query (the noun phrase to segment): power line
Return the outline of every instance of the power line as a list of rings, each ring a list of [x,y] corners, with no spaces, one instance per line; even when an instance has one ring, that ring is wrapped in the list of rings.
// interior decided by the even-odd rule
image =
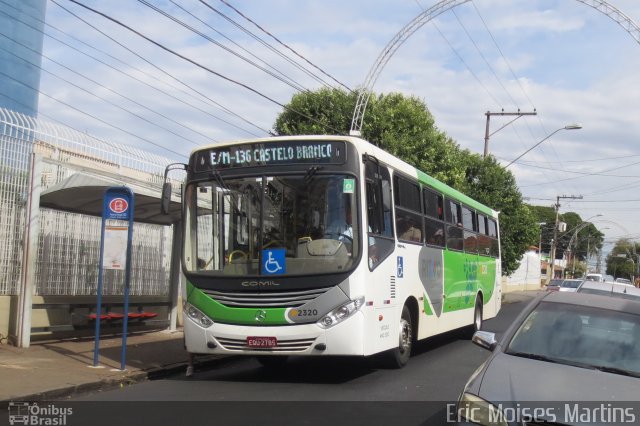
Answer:
[[[319,83],[328,87],[334,88],[333,86],[301,65],[278,50],[261,38],[250,31],[242,25],[220,11],[207,3],[200,1],[203,5],[249,36],[265,47],[273,53],[281,58]]]
[[[73,110],[96,120],[108,126],[123,132],[159,148],[160,148],[184,158],[184,155],[163,146],[145,138],[124,129],[106,121],[88,113],[87,112],[75,107],[68,103],[60,100],[51,95],[42,91],[23,82],[19,81],[8,75],[0,71],[0,75],[12,80],[53,100]]]
[[[504,54],[501,49],[492,33],[474,2],[472,1],[471,3],[477,13],[485,28],[506,64],[510,71],[514,79],[518,84],[522,92],[525,96],[533,108],[535,109],[535,106],[533,102],[529,97],[517,76],[515,74],[509,62]]]
[[[494,36],[476,5],[475,2],[471,2],[478,16],[482,23],[508,68],[512,76],[520,88],[522,92],[531,105],[534,106],[533,102],[526,92],[519,79],[516,75]],[[535,138],[534,134],[527,121],[524,122],[531,136]],[[560,158],[554,147],[552,145],[550,148],[552,150],[554,158]],[[536,115],[543,129],[544,131],[544,127],[540,116]],[[544,147],[542,150],[542,155],[548,160]],[[565,171],[564,167],[561,163],[560,170]],[[520,135],[516,132],[516,133],[521,140]],[[545,134],[549,132],[545,130]],[[554,169],[554,172],[559,171]]]
[[[200,144],[173,131],[147,119],[107,99],[102,97],[91,91],[81,87],[77,84],[70,81],[44,68],[40,65],[29,61],[6,49],[0,47],[4,51],[11,55],[44,72],[80,90],[130,114],[148,123],[158,127],[199,147]],[[84,78],[96,86],[101,87],[157,115],[204,137],[210,140],[210,137],[204,134],[185,126],[169,117],[159,112],[153,110],[129,97],[125,96],[110,88],[105,86],[100,83],[81,74],[50,58],[45,55],[40,55],[44,58],[66,69],[74,74]],[[14,40],[11,41],[35,53],[36,51],[25,45]],[[4,37],[8,39],[6,35],[0,33],[0,36]]]
[[[290,78],[289,77],[285,78],[267,69],[218,42],[205,34],[159,8],[151,4],[145,0],[138,0],[138,2],[171,20],[186,29],[198,35],[208,41],[216,45],[231,54],[278,80],[296,90],[300,92],[309,91]]]
[[[79,16],[61,5],[54,0],[50,0],[55,4],[62,9],[104,36],[113,42],[142,60],[168,77],[189,89],[203,98],[209,101],[228,114],[237,118],[251,125],[268,134],[271,133],[267,130],[263,129],[250,121],[209,97],[183,81],[177,78],[152,62],[148,60],[119,42]],[[252,135],[252,133],[244,129],[242,129],[214,115],[207,113],[209,115],[221,121],[231,125]],[[148,73],[141,71],[146,75],[150,75]],[[97,59],[100,62],[108,66],[108,65]],[[143,83],[150,87],[147,83]],[[137,79],[135,80],[142,81]]]
[[[243,47],[227,36],[210,25],[205,21],[200,18],[173,0],[169,0],[172,4],[208,28],[232,44],[257,60],[261,61],[263,64],[284,77],[288,78],[292,81],[294,80],[287,75],[270,64],[265,60],[259,57],[247,49]]]
[[[615,175],[598,172],[585,172],[570,170],[564,170],[565,174],[566,173],[578,174],[584,176],[600,176],[607,177],[630,178],[640,178],[640,175]],[[539,166],[531,164],[525,164],[518,162],[520,165],[532,168],[540,169],[545,170],[555,170],[554,168],[548,167]],[[635,165],[640,164],[640,162],[635,163],[624,166],[620,166],[615,169],[620,169],[628,167]],[[509,161],[503,158],[500,158],[500,160]]]
[[[352,92],[350,88],[329,74],[319,67],[314,64],[295,50],[285,43],[280,40],[248,17],[226,1],[224,0],[219,0],[228,7],[235,11],[235,12],[254,25],[263,32],[272,38],[277,42],[286,48],[300,58],[319,71],[326,76],[330,78],[335,82],[345,88],[347,91]],[[206,3],[202,0],[200,0],[201,3]]]
[[[158,47],[224,80],[241,87],[289,111],[297,114],[321,126],[331,130],[340,135],[339,131],[321,122],[279,102],[254,88],[224,75],[209,68],[192,59],[173,50],[163,44],[156,41],[127,25],[108,15],[95,9],[90,7],[83,3],[77,0],[67,0],[78,5],[130,31]]]
[[[596,176],[598,175],[607,176],[604,174],[610,171],[621,169],[620,165],[612,168],[604,170],[588,173],[589,176]],[[581,178],[583,176],[578,176],[559,180],[551,183],[556,183],[564,181],[573,180]],[[538,183],[534,185],[524,185],[520,187],[522,188],[534,186],[539,186],[545,183]],[[640,164],[640,161],[635,163],[629,164],[622,167],[628,167],[634,165]],[[624,177],[638,177],[636,176],[621,176]],[[595,193],[591,194],[586,195],[595,195]],[[612,176],[615,177],[622,177],[620,176]],[[536,167],[532,166],[528,165],[530,167]],[[580,173],[578,172],[572,172],[575,173]],[[629,188],[628,184],[626,187]]]
[[[510,93],[503,84],[502,81],[488,61],[471,35],[454,10],[452,9],[451,11],[460,25],[467,36],[472,43],[483,60],[489,69],[496,79],[498,83],[502,88],[508,96],[513,104],[517,107],[518,105],[517,103]]]
[[[131,151],[127,149],[128,147],[124,144],[117,146],[110,142],[106,140],[93,137],[96,140],[107,145],[115,150],[121,150],[140,160],[149,161],[149,156],[144,157],[137,153]],[[50,120],[54,123],[56,123],[65,127],[76,131],[81,133],[83,133],[69,125],[62,122],[38,110],[38,117],[44,117]],[[26,107],[30,107],[21,100],[11,97],[4,93],[0,93],[0,96],[12,101],[19,105]],[[54,99],[54,101],[58,102],[57,99],[47,95],[44,95],[50,98]],[[186,158],[186,156],[179,154],[180,158]],[[39,90],[38,93],[42,94]]]

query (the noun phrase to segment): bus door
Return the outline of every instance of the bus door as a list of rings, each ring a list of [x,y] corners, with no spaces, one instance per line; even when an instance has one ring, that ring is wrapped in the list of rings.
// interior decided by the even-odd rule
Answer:
[[[364,156],[365,166],[366,219],[367,235],[367,247],[364,253],[367,264],[366,292],[367,302],[373,303],[373,309],[365,311],[368,317],[366,322],[367,328],[365,346],[365,353],[369,354],[397,347],[398,343],[398,336],[399,318],[396,282],[397,278],[397,272],[396,263],[391,255],[395,247],[395,240],[393,234],[393,227],[390,173],[386,166],[381,165],[374,157]]]

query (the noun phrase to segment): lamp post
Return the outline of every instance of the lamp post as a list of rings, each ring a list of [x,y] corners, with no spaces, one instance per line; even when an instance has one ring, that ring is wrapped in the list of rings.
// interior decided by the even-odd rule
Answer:
[[[591,238],[590,232],[587,238],[587,242],[586,261],[586,273],[589,273],[589,267],[590,247],[590,236]],[[610,229],[609,227],[605,227],[598,230],[600,232],[604,230]],[[598,251],[596,251],[596,256],[598,253]]]
[[[543,139],[528,149],[513,160],[504,167],[507,168],[512,164],[521,158],[529,152],[535,148],[548,139],[556,133],[562,130],[574,130],[583,128],[581,124],[573,123],[575,124],[570,124],[558,129],[554,131],[548,135]]]
[[[636,285],[635,280],[640,274],[640,254],[636,253],[635,247],[635,243],[633,243],[633,248],[634,252],[632,253],[627,249],[625,247],[625,250],[629,256],[630,259],[633,264],[633,270],[634,274],[632,278],[632,283],[633,281],[634,286]],[[626,255],[622,254],[618,254],[617,257],[625,257],[626,259]]]
[[[575,257],[573,253],[574,252],[571,252],[571,247],[579,232],[587,226],[593,224],[589,221],[594,218],[603,216],[602,214],[598,214],[588,218],[588,219],[576,226],[576,228],[567,246],[568,249],[571,253],[571,256],[574,261],[573,260],[574,266],[574,272],[575,270]],[[565,274],[563,270],[563,272],[563,277]],[[577,246],[576,249],[577,251]],[[588,257],[588,252],[587,255]]]
[[[539,249],[539,253],[540,257],[542,253],[542,246],[541,248],[542,241],[541,243],[542,237],[542,227],[548,224],[546,223],[548,222],[542,222],[538,223],[538,225],[540,228],[539,241],[539,245],[538,247]]]
[[[575,247],[575,251],[571,251],[572,263],[572,278],[575,278],[575,255],[578,251],[578,244],[581,239],[576,237],[574,245]],[[586,273],[590,272],[589,271],[590,244],[590,239],[591,235],[590,232],[587,236],[587,247],[585,257]],[[607,227],[603,228],[597,230],[600,231],[611,229]],[[580,231],[577,229],[576,234]]]
[[[547,222],[542,222],[538,223],[539,227],[540,227],[539,240],[538,252],[540,264],[540,271],[542,268],[541,269],[542,262],[542,245],[541,247],[542,241],[541,243],[542,237],[542,230],[543,226],[547,225]],[[541,281],[541,287],[543,283],[543,282],[542,278]]]
[[[554,268],[556,249],[558,237],[557,233],[559,224],[559,210],[560,206],[559,199],[582,199],[582,196],[574,196],[560,195],[556,197],[556,202],[554,205],[556,214],[554,227],[553,238],[551,242],[550,255],[550,268],[546,283],[549,284],[550,280],[554,278]]]

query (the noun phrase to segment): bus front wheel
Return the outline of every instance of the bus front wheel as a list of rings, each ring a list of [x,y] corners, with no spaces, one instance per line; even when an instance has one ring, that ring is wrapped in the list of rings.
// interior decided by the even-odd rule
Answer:
[[[399,342],[398,347],[392,350],[388,354],[388,362],[390,367],[395,368],[401,368],[405,366],[409,360],[413,342],[413,325],[410,310],[406,304],[403,308],[399,326]]]

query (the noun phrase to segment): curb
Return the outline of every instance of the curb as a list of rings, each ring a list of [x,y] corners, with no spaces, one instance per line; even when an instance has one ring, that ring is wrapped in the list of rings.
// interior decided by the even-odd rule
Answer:
[[[523,302],[527,302],[531,300],[536,297],[539,293],[545,290],[529,290],[531,291],[521,292],[504,293],[502,296],[502,303],[505,304],[518,303]]]
[[[140,371],[124,377],[107,378],[92,382],[68,386],[27,395],[16,396],[9,399],[0,400],[0,409],[6,409],[9,402],[18,401],[38,402],[60,400],[66,399],[83,394],[105,390],[110,390],[143,382],[149,380],[157,380],[177,373],[184,370],[187,365],[186,361],[161,367],[157,367],[146,371]],[[225,355],[219,355],[206,359],[197,360],[194,364],[198,368],[205,368],[230,357]]]

